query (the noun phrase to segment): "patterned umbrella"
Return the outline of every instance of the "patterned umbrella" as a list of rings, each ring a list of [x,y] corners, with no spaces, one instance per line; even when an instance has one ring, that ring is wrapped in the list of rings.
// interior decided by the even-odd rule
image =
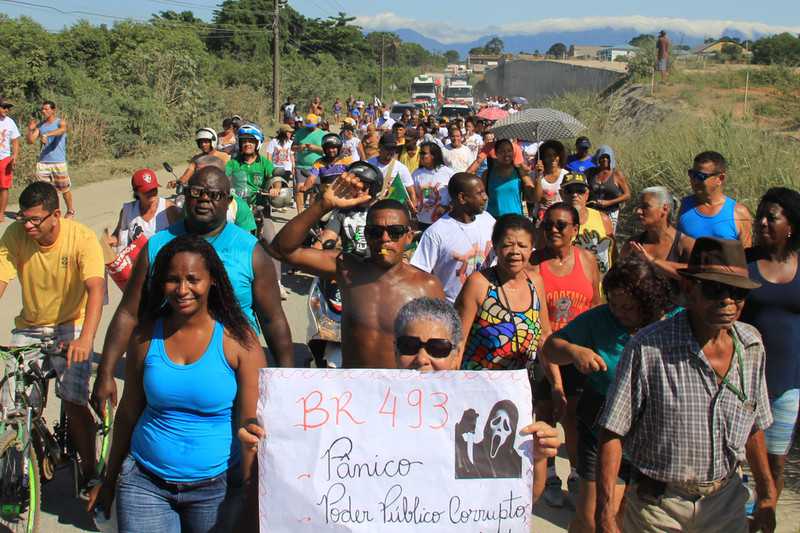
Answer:
[[[586,128],[583,124],[569,114],[557,110],[546,108],[536,108],[522,111],[510,115],[504,119],[500,120],[493,125],[492,130],[498,139],[504,138],[534,141],[549,139],[570,138],[575,137]]]
[[[493,107],[487,106],[479,111],[477,114],[477,118],[493,121],[504,119],[509,116],[509,113],[505,110],[498,107]]]

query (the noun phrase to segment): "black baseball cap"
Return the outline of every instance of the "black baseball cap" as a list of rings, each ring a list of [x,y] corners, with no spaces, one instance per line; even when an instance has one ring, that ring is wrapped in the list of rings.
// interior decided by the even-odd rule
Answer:
[[[576,138],[576,147],[583,148],[591,148],[591,143],[588,137],[583,136]]]
[[[379,142],[379,147],[390,148],[397,148],[397,142],[396,137],[393,133],[387,132],[382,135]]]

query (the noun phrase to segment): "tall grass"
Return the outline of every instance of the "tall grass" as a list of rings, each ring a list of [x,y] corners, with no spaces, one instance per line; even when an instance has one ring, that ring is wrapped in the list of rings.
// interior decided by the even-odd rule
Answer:
[[[675,195],[682,196],[691,192],[687,172],[695,155],[703,151],[712,150],[722,153],[729,162],[728,180],[725,185],[726,194],[745,204],[752,212],[765,191],[772,186],[785,186],[800,190],[800,143],[788,137],[761,129],[751,120],[734,120],[730,114],[716,114],[707,119],[692,116],[691,112],[671,111],[667,117],[633,125],[626,117],[626,107],[612,97],[606,98],[584,93],[573,93],[551,99],[546,105],[567,112],[580,119],[587,127],[587,134],[595,146],[606,143],[615,150],[618,168],[628,177],[634,199],[645,186],[666,185]],[[629,202],[623,215],[630,214],[633,202]]]

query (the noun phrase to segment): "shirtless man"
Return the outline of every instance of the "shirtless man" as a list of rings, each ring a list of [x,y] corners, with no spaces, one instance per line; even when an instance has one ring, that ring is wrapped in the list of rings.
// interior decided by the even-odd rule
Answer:
[[[334,250],[322,250],[301,247],[310,228],[332,209],[349,209],[369,201],[371,197],[357,174],[367,170],[350,167],[314,204],[286,224],[268,247],[268,251],[279,260],[319,276],[335,277],[342,293],[343,311],[341,324],[343,368],[396,368],[393,323],[399,310],[407,302],[420,297],[445,298],[441,284],[435,277],[403,262],[403,252],[412,240],[409,213],[403,205],[394,200],[381,200],[372,205],[368,211],[365,233],[370,256],[367,260],[353,254]],[[366,165],[362,161],[352,165]],[[371,172],[380,172],[372,167]]]

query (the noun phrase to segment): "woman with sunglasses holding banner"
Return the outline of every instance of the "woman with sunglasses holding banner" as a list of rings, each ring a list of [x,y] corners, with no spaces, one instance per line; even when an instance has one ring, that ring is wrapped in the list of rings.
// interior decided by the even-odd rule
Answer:
[[[522,215],[510,214],[502,216],[496,223],[492,235],[492,242],[497,258],[496,265],[474,273],[468,278],[455,304],[461,318],[463,328],[468,334],[463,346],[462,370],[513,370],[527,368],[533,363],[541,342],[550,334],[550,325],[546,306],[541,305],[541,298],[545,295],[541,276],[527,270],[533,247],[535,229],[532,222]]]
[[[541,275],[551,327],[554,332],[560,330],[577,316],[600,303],[600,275],[594,255],[590,252],[574,245],[573,241],[579,230],[579,214],[575,208],[563,201],[550,206],[544,214],[540,227],[544,233],[546,245],[531,256],[534,271]],[[534,394],[537,418],[553,424],[561,420],[564,427],[569,460],[572,467],[567,481],[571,493],[578,493],[576,408],[585,378],[571,365],[561,368],[553,363],[543,363],[544,379],[540,378],[536,385]],[[547,488],[544,495],[547,503],[554,507],[562,507],[564,503],[561,479],[556,475],[555,462],[551,461],[548,470]]]

